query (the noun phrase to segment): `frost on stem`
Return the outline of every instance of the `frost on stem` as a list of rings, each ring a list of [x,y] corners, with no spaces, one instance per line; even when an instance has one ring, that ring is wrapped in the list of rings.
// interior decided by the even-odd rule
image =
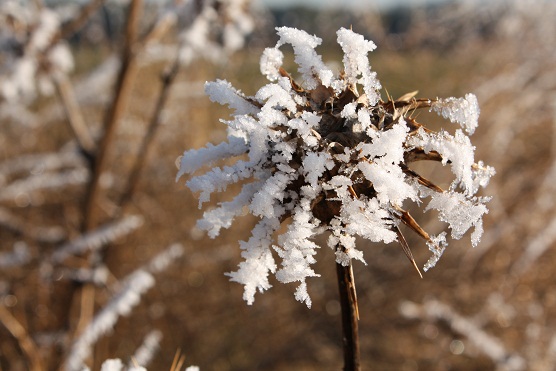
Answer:
[[[170,4],[165,10],[166,14],[177,15],[178,19],[178,24],[182,30],[179,35],[181,45],[179,51],[181,62],[185,65],[200,57],[217,62],[222,61],[227,54],[240,49],[244,46],[246,35],[252,32],[255,26],[255,20],[252,16],[248,0],[220,0],[218,1],[191,1],[169,2]]]
[[[31,4],[26,5],[21,2],[7,0],[0,5],[0,49],[2,56],[0,60],[0,96],[9,102],[28,101],[36,95],[37,88],[42,94],[51,94],[55,90],[51,79],[68,74],[72,70],[74,65],[72,55],[68,46],[62,42],[52,43],[60,29],[61,21],[59,15],[46,7],[39,9]]]
[[[248,212],[260,218],[249,240],[240,243],[244,260],[237,271],[229,274],[232,280],[245,285],[244,298],[249,304],[253,303],[255,292],[270,289],[270,273],[281,283],[298,282],[295,298],[311,306],[306,278],[319,276],[312,268],[318,247],[312,240],[317,235],[329,230],[329,246],[336,250],[336,262],[347,266],[353,258],[364,262],[363,253],[355,247],[355,237],[359,236],[375,242],[399,242],[410,261],[416,264],[398,225],[403,223],[424,239],[433,255],[425,266],[425,271],[435,265],[447,246],[445,232],[433,237],[424,231],[403,207],[405,203],[430,199],[424,210],[436,209],[440,220],[448,224],[453,239],[460,239],[471,227],[473,247],[479,242],[482,232],[482,216],[488,212],[485,204],[489,199],[475,196],[479,189],[487,185],[495,169],[474,160],[474,148],[463,130],[457,129],[453,136],[446,131],[433,132],[414,119],[414,111],[423,108],[433,109],[471,134],[477,125],[479,111],[476,98],[469,94],[462,99],[417,99],[410,93],[395,101],[383,101],[380,96],[381,85],[370,66],[367,55],[376,46],[353,31],[341,28],[338,32],[338,41],[344,53],[342,74],[334,75],[315,50],[322,40],[297,29],[282,27],[277,29],[279,40],[276,46],[265,50],[260,63],[261,72],[271,81],[250,98],[223,81],[206,84],[211,101],[229,105],[235,111],[231,120],[223,121],[228,127],[229,142],[188,151],[181,157],[178,178],[185,174],[193,174],[186,186],[200,194],[200,204],[209,200],[211,193],[225,190],[230,183],[245,182],[240,192],[233,200],[220,203],[216,208],[206,212],[197,225],[215,238],[222,228],[229,228],[235,217]],[[451,168],[454,178],[449,189],[444,190],[411,169],[412,163],[421,160],[437,161]],[[284,56],[280,48],[288,44],[292,46],[300,77],[297,81],[281,67]],[[204,166],[229,158],[237,158],[235,164],[213,168],[202,174],[195,174]],[[288,218],[288,229],[274,240],[273,235]]]
[[[83,370],[85,361],[93,351],[93,345],[103,336],[113,331],[115,325],[121,316],[127,316],[140,303],[142,296],[156,283],[153,274],[163,271],[170,263],[183,254],[183,247],[178,244],[173,244],[153,258],[151,262],[145,267],[137,269],[128,275],[121,283],[119,288],[107,304],[99,311],[72,345],[71,350],[66,360],[66,370]],[[115,363],[107,365],[107,370],[120,369],[124,365],[118,360],[114,360]],[[147,360],[149,354],[145,354],[145,360]],[[120,368],[111,368],[115,365]],[[151,341],[152,344],[157,341]]]

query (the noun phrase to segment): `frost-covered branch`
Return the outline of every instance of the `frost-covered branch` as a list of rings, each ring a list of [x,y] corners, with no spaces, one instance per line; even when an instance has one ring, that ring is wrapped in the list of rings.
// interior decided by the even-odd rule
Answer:
[[[0,77],[0,94],[6,101],[29,101],[36,96],[37,90],[44,94],[52,94],[54,90],[52,77],[67,75],[73,68],[73,57],[67,45],[59,40],[53,43],[56,36],[60,31],[61,20],[58,14],[46,7],[38,9],[33,9],[36,5],[30,3],[28,7],[17,1],[4,1],[0,7],[0,48],[3,49],[3,54]]]
[[[0,269],[6,269],[21,266],[26,264],[31,258],[28,246],[24,242],[20,242],[15,244],[14,243],[13,252],[8,252],[0,253]]]
[[[421,305],[410,302],[405,302],[401,304],[400,309],[401,314],[408,318],[432,321],[440,321],[444,322],[455,332],[466,337],[479,350],[487,356],[501,369],[515,371],[526,369],[526,364],[524,359],[520,355],[506,349],[501,340],[489,334],[482,329],[469,319],[461,315],[448,305],[436,300],[427,300]]]
[[[179,243],[171,246],[153,258],[152,262],[147,267],[138,269],[126,277],[120,285],[119,289],[113,297],[93,319],[87,326],[84,331],[74,343],[68,356],[66,362],[66,367],[67,371],[80,370],[83,368],[85,359],[91,354],[93,345],[97,342],[99,338],[113,331],[115,325],[120,317],[129,315],[135,306],[139,305],[142,295],[154,285],[155,281],[153,274],[161,271],[183,253],[183,249]]]
[[[160,346],[160,342],[163,336],[161,332],[157,330],[153,330],[146,335],[141,345],[134,353],[128,365],[128,369],[135,365],[145,366],[149,364],[157,351],[158,351]]]
[[[95,230],[85,234],[80,237],[61,246],[60,246],[52,256],[52,261],[56,263],[61,262],[72,255],[82,254],[88,250],[97,250],[109,243],[114,241],[121,237],[129,234],[138,228],[143,224],[143,217],[133,215],[131,216],[127,216],[118,221],[104,225]]]
[[[55,153],[46,153],[22,155],[12,159],[0,163],[0,182],[5,182],[5,179],[8,179],[15,174],[28,172],[32,174],[38,174],[62,169],[67,167],[70,168],[78,168],[84,166],[85,164],[82,157],[77,152],[71,151],[62,151]]]
[[[31,193],[44,190],[49,190],[61,188],[73,185],[80,185],[85,183],[89,178],[89,171],[86,169],[75,169],[54,173],[42,173],[30,176],[24,179],[15,181],[0,189],[0,201],[4,201],[16,198],[18,195]]]

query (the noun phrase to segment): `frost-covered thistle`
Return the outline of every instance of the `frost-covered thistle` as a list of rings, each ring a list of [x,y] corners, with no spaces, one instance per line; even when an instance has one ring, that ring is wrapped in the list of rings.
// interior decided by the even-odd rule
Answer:
[[[236,110],[231,120],[223,121],[228,127],[228,141],[196,150],[186,151],[181,158],[177,178],[223,159],[239,157],[233,165],[214,168],[189,180],[186,185],[194,192],[200,192],[199,208],[215,192],[224,191],[230,183],[244,182],[241,191],[234,199],[206,212],[197,225],[213,238],[247,210],[260,219],[248,240],[240,243],[244,260],[237,271],[229,274],[232,280],[245,285],[244,300],[253,304],[255,292],[270,289],[269,274],[273,272],[280,283],[299,282],[295,298],[311,306],[305,279],[319,275],[312,269],[318,247],[311,238],[329,230],[328,245],[335,250],[337,263],[347,267],[353,258],[364,262],[362,251],[355,248],[355,237],[360,236],[371,241],[389,243],[397,241],[416,268],[415,262],[399,227],[401,222],[422,236],[433,254],[424,267],[425,271],[434,266],[447,245],[445,232],[433,237],[423,230],[403,207],[405,201],[420,203],[424,198],[429,201],[424,210],[438,209],[439,219],[450,226],[452,238],[459,239],[473,226],[472,245],[476,246],[482,233],[482,216],[487,212],[486,199],[474,196],[480,187],[486,186],[495,169],[474,161],[474,148],[464,130],[470,135],[476,129],[479,112],[477,100],[471,93],[460,99],[417,99],[410,93],[397,100],[382,101],[380,94],[381,84],[370,68],[367,54],[376,48],[375,44],[350,30],[342,28],[337,33],[337,39],[344,53],[344,69],[338,76],[326,66],[315,50],[322,40],[297,29],[282,27],[277,29],[279,40],[276,47],[265,49],[260,62],[261,71],[272,82],[259,89],[254,97],[248,97],[225,81],[207,82],[206,91],[212,100]],[[411,163],[423,160],[438,161],[450,167],[455,177],[449,188],[444,190],[411,169]],[[412,112],[427,107],[460,126],[453,136],[444,130],[437,132],[429,130],[412,118]],[[286,44],[292,45],[300,76],[298,83],[282,68],[283,54],[279,48]],[[287,218],[291,220],[286,231],[273,240],[273,235]],[[275,254],[281,259],[279,267],[275,260]]]

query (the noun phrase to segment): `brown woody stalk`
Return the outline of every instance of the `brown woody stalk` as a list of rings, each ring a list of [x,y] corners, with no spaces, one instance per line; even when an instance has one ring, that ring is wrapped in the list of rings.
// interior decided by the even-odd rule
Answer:
[[[136,45],[140,16],[142,8],[142,0],[133,0],[130,4],[126,28],[126,39],[122,57],[122,63],[116,85],[116,92],[111,105],[108,110],[104,123],[104,131],[94,162],[93,175],[90,184],[86,199],[84,220],[83,225],[83,230],[88,231],[94,228],[98,221],[95,213],[100,191],[100,179],[105,166],[108,152],[112,146],[118,122],[121,120],[129,101],[132,85],[138,69],[136,57],[137,46]]]
[[[148,157],[158,126],[159,128],[161,114],[165,106],[169,96],[170,88],[174,81],[180,69],[180,60],[178,56],[170,67],[161,75],[162,85],[161,90],[156,103],[155,109],[148,126],[147,131],[144,136],[139,149],[137,157],[133,166],[121,199],[119,204],[121,211],[131,199],[136,190],[140,175]]]
[[[343,342],[344,364],[344,371],[360,371],[360,352],[358,326],[358,322],[359,318],[357,301],[353,271],[351,263],[347,266],[336,263],[337,274],[341,307],[342,319]]]
[[[136,46],[139,22],[142,8],[142,0],[132,0],[129,6],[125,44],[122,55],[122,63],[115,89],[115,95],[105,118],[103,132],[101,140],[92,163],[92,176],[86,196],[82,232],[92,231],[98,224],[97,205],[101,190],[100,179],[106,165],[108,151],[112,148],[118,121],[121,120],[129,101],[132,85],[138,69],[136,58]],[[95,289],[92,284],[85,284],[73,298],[79,297],[79,319],[73,336],[78,336],[81,332],[90,322],[94,314]],[[99,257],[93,260],[98,261]]]
[[[29,370],[34,371],[41,371],[45,369],[38,350],[34,342],[20,322],[2,305],[0,305],[0,321],[18,342],[21,349],[27,358],[29,363]]]
[[[76,99],[74,90],[67,76],[63,75],[55,77],[54,82],[68,121],[69,125],[73,132],[80,148],[88,160],[92,160],[95,149],[95,143],[84,119]]]

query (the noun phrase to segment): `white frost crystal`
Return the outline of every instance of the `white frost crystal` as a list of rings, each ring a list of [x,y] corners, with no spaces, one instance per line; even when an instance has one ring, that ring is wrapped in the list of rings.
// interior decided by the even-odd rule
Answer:
[[[437,102],[433,103],[431,108],[436,112],[440,114],[445,118],[450,120],[451,122],[458,123],[469,135],[473,134],[478,124],[478,120],[480,111],[477,99],[474,94],[466,94],[464,98],[454,98],[452,97],[444,99],[439,99]]]
[[[260,218],[249,239],[240,243],[243,260],[236,272],[229,273],[231,280],[244,285],[244,299],[251,304],[257,291],[262,292],[271,287],[270,274],[283,283],[298,283],[294,298],[311,306],[307,278],[320,276],[313,268],[319,246],[313,240],[314,236],[329,231],[328,245],[335,250],[336,263],[346,266],[354,259],[364,262],[363,251],[356,249],[356,235],[374,242],[405,242],[397,225],[403,222],[425,239],[433,255],[425,266],[425,271],[435,265],[447,246],[446,232],[429,237],[402,207],[409,202],[420,204],[423,199],[430,199],[424,211],[435,209],[441,221],[447,223],[453,239],[459,239],[473,226],[472,245],[476,246],[482,233],[482,218],[488,211],[485,205],[488,198],[475,196],[479,188],[487,185],[495,169],[474,160],[474,148],[464,130],[471,135],[477,125],[479,111],[476,98],[470,94],[461,99],[453,98],[434,100],[412,98],[398,101],[381,101],[381,85],[371,70],[367,55],[377,47],[351,30],[340,29],[336,35],[344,53],[344,71],[336,77],[315,50],[322,40],[297,29],[282,27],[277,29],[279,40],[276,46],[265,50],[260,62],[260,70],[271,82],[260,88],[254,97],[247,97],[222,79],[205,86],[212,101],[228,105],[234,112],[230,121],[221,121],[228,126],[228,142],[188,151],[181,157],[178,178],[185,174],[194,174],[186,186],[199,194],[200,204],[209,201],[211,193],[224,191],[231,183],[242,182],[242,189],[236,197],[206,212],[197,225],[215,238],[222,228],[229,228],[236,217],[248,212]],[[454,178],[448,190],[443,190],[411,169],[411,163],[421,160],[438,161],[451,168]],[[428,107],[461,126],[453,135],[443,131],[437,133],[426,129],[412,118],[412,111]],[[297,83],[281,66],[284,58],[280,48],[286,44],[292,45],[300,77]],[[195,174],[202,167],[229,158],[236,159],[235,163],[213,168],[203,174]],[[276,239],[275,234],[285,220],[290,224]],[[412,261],[411,253],[403,249]]]

